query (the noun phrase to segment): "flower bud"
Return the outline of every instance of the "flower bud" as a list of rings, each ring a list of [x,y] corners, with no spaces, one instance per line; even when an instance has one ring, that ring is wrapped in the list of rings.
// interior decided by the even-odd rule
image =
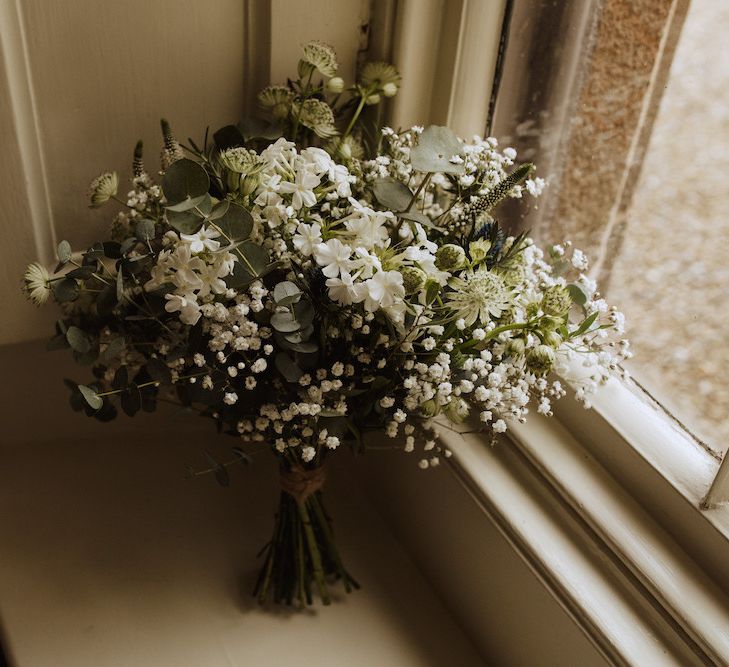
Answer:
[[[552,331],[556,329],[563,324],[563,319],[556,317],[547,315],[542,317],[540,322],[541,324],[541,328],[547,331]]]
[[[457,424],[464,422],[469,413],[469,408],[467,403],[461,398],[457,398],[452,400],[445,406],[444,411],[450,421]]]
[[[273,117],[279,119],[286,118],[289,112],[289,106],[284,103],[276,103],[272,108],[271,112]]]
[[[396,95],[398,91],[398,86],[392,82],[388,82],[383,85],[382,90],[384,97],[392,97]]]
[[[339,94],[343,92],[345,85],[344,80],[340,77],[332,77],[326,84],[326,90],[330,93],[335,94]]]
[[[427,279],[427,275],[422,269],[415,267],[409,266],[403,268],[400,272],[403,277],[403,284],[406,295],[410,295],[414,294],[422,289]]]
[[[380,95],[377,93],[375,93],[368,96],[365,101],[365,104],[371,106],[380,103],[381,99]]]
[[[473,262],[478,263],[482,262],[486,257],[491,247],[491,242],[483,238],[469,243],[469,253]]]
[[[545,344],[555,349],[559,348],[562,343],[562,336],[555,331],[550,331],[543,335]]]
[[[551,371],[555,361],[555,352],[549,345],[541,344],[528,351],[526,358],[527,369],[536,375],[545,375]]]
[[[525,341],[521,338],[513,338],[508,341],[505,350],[506,355],[516,359],[522,357],[525,352]]]
[[[422,415],[428,418],[436,416],[440,412],[440,408],[435,401],[435,400],[431,399],[421,404],[419,409]]]
[[[454,271],[461,268],[465,265],[466,259],[465,252],[462,247],[454,244],[445,244],[436,251],[436,257],[435,262],[437,268],[443,271]]]
[[[548,315],[557,316],[561,316],[568,312],[572,304],[572,300],[566,288],[558,285],[554,285],[546,290],[543,296],[541,306],[543,311]]]

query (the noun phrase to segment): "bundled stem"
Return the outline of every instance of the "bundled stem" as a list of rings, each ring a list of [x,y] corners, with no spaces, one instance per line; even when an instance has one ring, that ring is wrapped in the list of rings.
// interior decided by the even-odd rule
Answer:
[[[296,604],[300,607],[313,604],[312,583],[315,587],[324,605],[332,603],[327,582],[341,580],[347,593],[360,586],[345,569],[335,543],[330,520],[324,508],[321,490],[297,492],[285,485],[280,496],[279,508],[276,515],[272,539],[264,548],[265,558],[253,592],[262,606],[271,596],[275,603]]]

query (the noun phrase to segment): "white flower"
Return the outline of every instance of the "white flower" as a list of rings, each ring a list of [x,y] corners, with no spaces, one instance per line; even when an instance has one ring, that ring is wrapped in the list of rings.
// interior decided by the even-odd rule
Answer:
[[[228,405],[232,405],[236,403],[238,399],[238,395],[234,392],[226,392],[223,399],[224,403]]]
[[[293,239],[293,245],[302,255],[308,257],[314,253],[315,246],[322,243],[321,228],[320,224],[316,223],[309,224],[301,223],[297,227],[297,232]]]
[[[320,183],[320,179],[314,174],[302,167],[296,171],[294,182],[285,181],[281,183],[279,192],[292,194],[292,205],[294,209],[299,210],[305,206],[310,207],[314,206],[317,200],[313,191]]]
[[[378,271],[371,279],[367,280],[364,284],[367,290],[365,301],[365,308],[372,312],[381,307],[383,308],[394,305],[397,301],[401,301],[405,295],[402,274],[397,271]]]
[[[352,248],[335,238],[329,240],[325,243],[321,243],[317,244],[314,250],[314,255],[318,264],[323,267],[322,271],[325,276],[329,278],[335,278],[342,272],[346,272],[351,268],[351,262],[350,257],[352,253]]]
[[[571,260],[572,265],[576,268],[580,270],[586,270],[588,267],[588,262],[587,258],[583,252],[578,249],[574,249]]]
[[[25,289],[29,298],[35,305],[39,306],[46,302],[51,292],[49,280],[50,280],[49,274],[45,267],[39,263],[32,263],[27,268],[24,274]]]
[[[343,271],[340,278],[331,278],[327,279],[326,284],[329,289],[329,295],[331,299],[343,305],[348,305],[361,302],[364,298],[365,287],[360,283],[355,284],[353,278],[347,271]]]
[[[165,305],[165,310],[170,313],[180,311],[180,320],[187,325],[193,326],[197,323],[201,316],[200,308],[196,300],[196,295],[187,293],[183,295],[177,294],[166,294],[164,298],[168,301]]]
[[[220,242],[213,239],[220,237],[220,232],[211,228],[207,228],[203,226],[196,234],[189,235],[185,234],[180,234],[180,238],[185,242],[190,244],[190,249],[193,254],[198,254],[205,251],[216,252],[220,247]]]
[[[511,295],[503,280],[495,273],[483,268],[472,273],[466,274],[465,279],[453,277],[450,284],[455,290],[447,295],[448,304],[454,311],[457,317],[464,320],[466,326],[471,326],[477,321],[483,323],[488,322],[491,317],[498,318],[508,308]]]
[[[316,456],[316,451],[313,447],[309,446],[305,446],[301,448],[301,457],[304,462],[309,462]]]
[[[499,419],[492,424],[492,430],[497,433],[504,433],[507,429],[507,425],[503,419]]]

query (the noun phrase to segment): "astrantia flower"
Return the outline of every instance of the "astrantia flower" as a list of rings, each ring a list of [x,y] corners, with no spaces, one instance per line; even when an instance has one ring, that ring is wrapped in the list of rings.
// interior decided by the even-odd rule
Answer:
[[[395,67],[389,63],[381,62],[370,62],[363,67],[360,78],[361,82],[364,86],[375,86],[381,90],[387,96],[391,96],[395,94],[401,77]]]
[[[88,195],[90,208],[97,208],[101,206],[106,202],[117,194],[119,181],[118,176],[115,172],[107,172],[102,174],[92,181],[89,187]]]
[[[484,323],[488,322],[491,318],[498,318],[509,307],[511,294],[504,282],[498,275],[485,269],[481,269],[473,273],[467,274],[465,278],[453,278],[450,283],[455,290],[448,294],[448,304],[453,310],[456,317],[465,321],[466,326],[471,326],[477,321]]]
[[[32,263],[27,268],[24,274],[24,282],[25,290],[29,298],[34,304],[39,306],[46,302],[51,292],[49,281],[50,277],[48,272],[44,266],[38,263]]]
[[[220,153],[220,159],[227,169],[233,172],[240,174],[251,175],[256,174],[263,170],[265,162],[255,151],[240,147],[233,147],[225,150]]]
[[[292,111],[293,116],[298,118],[301,124],[315,132],[319,137],[328,138],[335,136],[337,133],[335,126],[333,113],[329,105],[320,100],[310,98],[304,101],[303,105],[295,104]]]
[[[294,95],[293,91],[286,86],[274,85],[265,88],[259,92],[257,98],[260,105],[265,109],[270,109],[274,118],[285,118],[287,115],[293,101]]]
[[[338,67],[335,50],[332,47],[324,43],[317,41],[313,41],[306,44],[303,48],[303,54],[301,61],[307,65],[319,71],[323,76],[332,77],[336,74]]]

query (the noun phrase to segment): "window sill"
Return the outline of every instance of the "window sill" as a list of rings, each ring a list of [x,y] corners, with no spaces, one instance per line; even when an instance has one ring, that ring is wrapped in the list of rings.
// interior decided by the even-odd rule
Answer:
[[[445,430],[442,436],[453,452],[452,468],[464,486],[604,656],[618,664],[729,664],[729,604],[725,566],[729,552],[727,508],[700,511],[699,506],[719,465],[717,459],[695,443],[654,406],[642,400],[625,385],[615,380],[601,391],[589,412],[571,399],[565,399],[555,420],[532,414],[526,424],[512,426],[510,442],[504,437],[496,448],[487,448],[479,434],[461,436]]]

